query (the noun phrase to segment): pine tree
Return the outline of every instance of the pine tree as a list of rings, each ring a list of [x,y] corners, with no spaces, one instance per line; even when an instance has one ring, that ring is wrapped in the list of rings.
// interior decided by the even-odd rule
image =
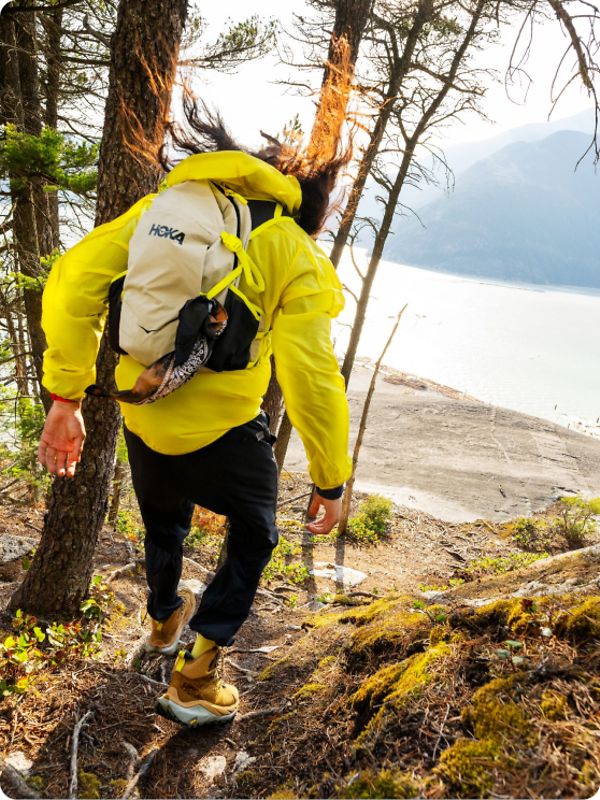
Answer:
[[[100,154],[96,224],[103,223],[122,213],[143,195],[156,189],[158,175],[156,163],[140,158],[134,147],[127,147],[133,128],[141,130],[147,143],[160,147],[176,69],[179,47],[187,12],[187,0],[167,0],[160,4],[149,4],[141,0],[121,0],[118,11],[117,26],[112,38],[109,89]],[[92,573],[92,560],[98,536],[106,514],[120,416],[116,405],[86,399],[83,407],[88,435],[81,462],[72,480],[57,479],[54,483],[40,543],[25,580],[11,599],[11,606],[46,616],[52,612],[75,615],[86,594]],[[98,361],[98,379],[105,382],[114,370],[114,356],[103,341]]]

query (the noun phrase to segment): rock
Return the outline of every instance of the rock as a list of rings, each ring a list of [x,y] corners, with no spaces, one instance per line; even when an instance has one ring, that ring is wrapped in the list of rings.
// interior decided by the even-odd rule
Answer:
[[[197,579],[188,579],[181,582],[181,585],[186,587],[190,589],[196,596],[200,596],[204,591],[206,587],[206,584]]]
[[[23,777],[27,777],[30,773],[34,763],[21,751],[14,751],[6,756],[5,762],[11,766],[20,773]]]
[[[314,612],[319,611],[324,608],[326,604],[317,600],[313,600],[307,603],[305,607],[310,611]]]
[[[344,587],[353,587],[357,586],[365,580],[367,576],[365,573],[342,565],[333,564],[325,562],[315,562],[315,568],[309,572],[316,577],[323,577],[337,582],[341,582]]]
[[[213,782],[224,773],[228,762],[224,756],[213,756],[203,760],[200,765],[200,769],[208,781],[212,783]]]
[[[16,536],[4,533],[0,539],[0,564],[5,564],[16,560],[26,555],[35,547],[37,543],[35,539],[27,537]]]
[[[233,775],[235,775],[241,771],[245,769],[257,760],[256,757],[252,757],[245,751],[239,751],[236,755],[233,767]]]

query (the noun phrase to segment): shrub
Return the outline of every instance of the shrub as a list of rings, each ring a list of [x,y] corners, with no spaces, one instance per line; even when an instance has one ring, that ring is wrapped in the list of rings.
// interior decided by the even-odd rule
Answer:
[[[348,521],[347,534],[348,538],[360,544],[373,544],[380,540],[389,530],[392,513],[392,501],[380,495],[370,495],[359,504],[358,513]]]

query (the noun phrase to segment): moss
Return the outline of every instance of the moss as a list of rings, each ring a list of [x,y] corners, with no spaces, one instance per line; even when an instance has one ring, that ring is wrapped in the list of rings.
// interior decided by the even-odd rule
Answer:
[[[600,597],[592,596],[562,614],[556,624],[556,633],[579,643],[585,643],[591,640],[600,638]]]
[[[317,669],[323,669],[330,666],[336,662],[336,658],[334,655],[330,655],[323,658],[318,662]]]
[[[451,640],[452,636],[452,629],[447,625],[437,624],[431,630],[429,636],[430,645],[435,645],[441,642],[447,642]]]
[[[370,676],[356,692],[350,697],[349,701],[351,705],[360,705],[369,701],[372,705],[377,703],[384,697],[391,693],[397,681],[407,667],[407,662],[400,662],[387,665],[378,670],[374,675]]]
[[[293,696],[296,699],[301,699],[310,697],[315,694],[322,691],[327,688],[325,684],[314,682],[305,684],[296,691]]]
[[[401,663],[384,668],[369,681],[367,687],[363,687],[349,699],[352,703],[356,703],[370,699],[373,707],[373,700],[377,696],[380,708],[357,739],[358,746],[377,731],[389,713],[396,719],[398,711],[406,707],[408,703],[416,699],[435,676],[434,666],[452,651],[447,643],[441,642],[424,652],[413,655]],[[394,679],[394,668],[397,674]]]
[[[462,713],[462,720],[471,726],[475,735],[481,740],[486,739],[497,742],[528,745],[535,743],[536,736],[531,724],[527,719],[521,707],[510,699],[504,699],[511,695],[517,675],[507,678],[496,678],[476,691],[472,698],[471,705],[464,709]]]
[[[424,640],[428,638],[431,627],[440,615],[439,609],[446,610],[439,606],[432,606],[427,609],[427,613],[417,610],[395,607],[386,612],[382,610],[375,616],[370,619],[369,623],[358,629],[354,634],[352,641],[352,649],[358,652],[374,648],[392,648],[399,645],[404,646],[419,640]]]
[[[389,770],[383,770],[379,773],[368,770],[362,772],[348,785],[336,788],[336,796],[340,798],[413,798],[419,796],[419,788],[412,778],[402,773]]]
[[[285,787],[281,787],[283,788],[276,790],[273,794],[269,795],[268,800],[297,800],[297,793]]]
[[[120,798],[123,796],[128,785],[128,780],[122,778],[118,778],[110,781],[109,786],[111,790],[111,796],[115,798]]]
[[[549,720],[553,721],[564,720],[568,718],[569,714],[569,709],[567,701],[563,695],[551,690],[547,690],[542,694],[540,706],[543,716]]]
[[[78,774],[79,797],[83,800],[99,800],[102,796],[100,791],[101,787],[100,781],[98,777],[95,773],[80,770]]]
[[[384,597],[362,606],[351,611],[346,611],[342,613],[342,620],[345,622],[351,622],[360,625],[366,624],[382,614],[386,615],[399,608],[409,598],[402,598],[397,595],[389,594]]]
[[[498,762],[498,746],[493,742],[488,740],[484,741],[476,741],[465,739],[459,739],[442,753],[438,765],[433,771],[438,774],[446,781],[453,796],[470,798],[475,797],[481,798],[489,796],[494,786],[494,776],[493,771]]]

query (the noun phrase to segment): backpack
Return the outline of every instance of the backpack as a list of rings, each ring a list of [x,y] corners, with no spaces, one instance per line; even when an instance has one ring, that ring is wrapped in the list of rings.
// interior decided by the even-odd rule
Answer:
[[[202,368],[218,371],[244,369],[252,359],[252,344],[258,332],[262,311],[241,292],[238,284],[243,273],[248,285],[258,292],[264,291],[264,279],[246,252],[250,232],[276,214],[277,203],[269,201],[250,201],[210,181],[187,181],[162,191],[142,216],[130,241],[127,271],[114,279],[109,290],[108,336],[112,348],[118,353],[128,354],[146,367],[132,389],[110,393],[95,384],[87,388],[85,393],[137,404],[153,402],[169,394],[191,378]]]

